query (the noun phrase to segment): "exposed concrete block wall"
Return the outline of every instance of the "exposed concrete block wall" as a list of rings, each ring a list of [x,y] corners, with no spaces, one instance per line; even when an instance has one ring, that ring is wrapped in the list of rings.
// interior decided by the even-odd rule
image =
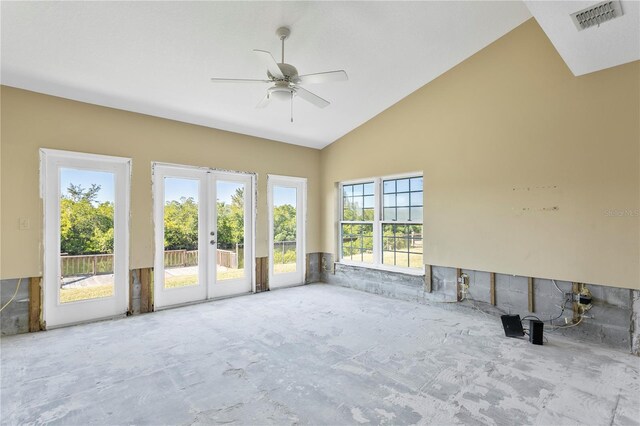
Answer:
[[[129,314],[136,315],[141,313],[141,292],[140,269],[135,269],[130,272],[130,309]]]
[[[21,333],[25,333],[29,331],[29,278],[23,278],[17,294],[15,298],[0,314],[0,331],[1,335],[11,335]],[[18,283],[18,279],[8,279],[4,280],[0,280],[0,306],[4,306],[11,298],[15,292]]]
[[[596,285],[587,285],[593,296],[593,307],[586,313],[583,321],[579,326],[551,331],[549,327],[547,331],[586,341],[601,343],[615,348],[631,350],[632,290]],[[564,325],[564,318],[573,319],[572,302],[567,303],[564,314],[559,318],[565,298],[565,294],[572,292],[572,283],[564,281],[555,281],[561,292],[554,286],[552,280],[533,278],[533,312],[529,311],[528,277],[514,276],[502,274],[495,274],[496,292],[496,309],[500,312],[536,316],[545,322],[545,327],[549,326],[549,320],[555,318],[554,325]],[[477,302],[490,303],[490,293],[484,277],[490,274],[485,272],[472,273],[462,270],[469,275],[469,291],[466,298]]]
[[[529,312],[529,277],[495,274],[496,307],[491,305],[491,273],[464,269],[460,272],[469,276],[469,286],[465,301],[461,303],[448,303],[441,306],[456,309],[460,307],[475,308],[497,316],[503,313],[513,313],[521,316],[534,315],[545,321],[545,332],[577,339],[587,342],[596,342],[607,346],[640,354],[640,291],[593,285],[587,285],[594,298],[593,307],[585,314],[585,318],[579,326],[553,330],[549,326],[549,320],[555,318],[554,325],[564,324],[564,318],[573,319],[572,302],[567,303],[563,315],[559,317],[567,293],[572,292],[572,282],[556,281],[559,291],[550,279],[533,279],[533,312]],[[425,304],[456,301],[457,283],[457,269],[433,266],[431,270],[432,280],[432,293],[427,292],[423,277],[348,265],[337,264],[334,273],[329,270],[321,270],[321,282],[348,287],[376,294]],[[323,257],[325,264],[332,265],[332,255],[325,253]]]
[[[321,265],[322,261],[321,258],[322,254],[318,252],[312,253],[307,253],[307,268],[306,273],[305,284],[318,282],[321,280],[320,273]]]
[[[450,301],[455,302],[457,299],[457,279],[456,270],[453,268],[446,268],[432,267],[432,293],[425,293],[424,298],[428,300],[439,301]]]
[[[632,352],[640,357],[640,290],[634,290],[632,293],[632,330],[631,334],[632,344]]]

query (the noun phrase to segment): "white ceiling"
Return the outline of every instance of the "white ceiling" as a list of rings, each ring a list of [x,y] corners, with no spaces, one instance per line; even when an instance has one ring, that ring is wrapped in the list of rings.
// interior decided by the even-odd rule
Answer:
[[[2,18],[2,84],[81,101],[317,148],[322,148],[360,125],[516,27],[531,16],[523,2],[102,2],[3,2],[1,6]],[[286,61],[296,66],[301,74],[340,69],[348,71],[350,80],[305,87],[333,103],[327,108],[319,109],[300,100],[294,103],[295,123],[289,123],[289,104],[273,102],[267,109],[255,109],[266,89],[260,85],[215,85],[209,82],[209,77],[264,78],[265,71],[251,49],[269,49],[277,59],[280,50],[275,31],[281,24],[290,26],[292,33],[286,45]]]
[[[589,1],[537,1],[525,0],[527,6],[568,66],[574,75],[578,76],[634,61],[640,60],[640,2],[624,0],[620,1],[623,12],[622,16],[602,24],[598,27],[588,28],[582,31],[577,30],[569,15],[598,3],[601,0]]]
[[[624,17],[578,33],[568,14],[592,5],[594,1],[526,1],[526,5],[520,1],[338,2],[21,2],[1,1],[1,84],[77,100],[321,149],[368,120],[518,26],[530,17],[532,12],[575,76],[640,59],[640,2],[623,0]],[[264,78],[265,71],[251,49],[266,49],[279,59],[280,47],[274,29],[285,24],[293,31],[286,45],[286,61],[296,66],[301,74],[346,69],[350,80],[305,87],[333,103],[323,110],[296,99],[294,106],[295,123],[289,123],[289,103],[272,102],[265,110],[254,108],[264,95],[265,86],[211,84],[209,77]]]

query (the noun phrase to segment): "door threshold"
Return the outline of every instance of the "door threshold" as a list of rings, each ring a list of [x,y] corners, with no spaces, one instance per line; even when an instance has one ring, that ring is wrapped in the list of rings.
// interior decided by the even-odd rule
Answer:
[[[301,283],[297,284],[294,284],[278,286],[274,288],[269,288],[270,291],[273,291],[283,289],[298,287],[303,286],[308,284],[305,283]]]
[[[79,321],[70,323],[51,326],[45,324],[45,331],[75,326],[95,323],[108,321],[121,319],[127,317],[126,312],[121,314],[110,316],[105,317]]]
[[[205,299],[177,304],[160,307],[156,307],[154,311],[159,311],[176,308],[195,305],[227,299],[250,295],[255,293],[251,291],[249,292],[236,294]]]

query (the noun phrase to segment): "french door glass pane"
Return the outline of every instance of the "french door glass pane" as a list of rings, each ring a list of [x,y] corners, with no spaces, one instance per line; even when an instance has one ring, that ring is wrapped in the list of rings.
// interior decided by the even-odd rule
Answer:
[[[164,288],[173,288],[198,285],[199,274],[198,261],[199,257],[198,248],[199,224],[199,180],[184,178],[164,178],[164,265],[165,269]]]
[[[217,201],[217,249],[216,253],[217,269],[217,280],[224,280],[245,277],[244,250],[245,225],[244,220],[246,188],[244,183],[217,181],[216,187]]]
[[[274,274],[283,273],[295,272],[297,267],[297,192],[296,188],[280,186],[274,186],[273,189],[273,254]]]
[[[61,272],[59,302],[64,303],[114,296],[114,234],[115,178],[113,173],[109,172],[84,170],[68,168],[60,168],[60,262]]]

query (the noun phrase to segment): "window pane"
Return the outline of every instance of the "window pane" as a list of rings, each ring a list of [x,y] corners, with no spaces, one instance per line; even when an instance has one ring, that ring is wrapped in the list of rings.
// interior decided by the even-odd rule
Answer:
[[[407,207],[421,207],[422,203],[423,193],[421,189],[422,178],[413,178],[409,179],[401,179],[384,181],[385,189],[385,193],[383,196],[384,220],[413,221],[422,221],[422,210],[415,210],[414,214],[410,215],[410,211]],[[391,207],[398,207],[398,210],[390,210]],[[412,190],[413,191],[409,192],[410,184]],[[397,192],[391,191],[394,187]]]
[[[355,202],[354,197],[345,197],[343,207],[343,220],[358,220],[357,217],[359,217],[361,208],[357,206]]]
[[[397,192],[408,192],[409,190],[409,179],[401,179],[397,180]]]
[[[364,213],[363,218],[364,221],[373,221],[374,219],[374,209],[364,209]]]
[[[391,180],[389,181],[384,181],[384,193],[392,193],[396,192],[396,182],[395,180]]]
[[[349,224],[341,224],[341,231],[342,239],[341,246],[343,259],[367,263],[373,263],[373,225],[365,224],[359,224],[355,225]]]
[[[374,206],[374,196],[365,196],[364,199],[363,204],[364,208],[373,208]]]
[[[412,192],[410,195],[411,206],[422,206],[423,204],[423,193],[421,192]]]
[[[60,180],[62,193],[60,197],[60,253],[61,275],[59,291],[59,303],[65,303],[114,296],[114,245],[115,177],[113,173],[98,171],[60,168]]]
[[[382,236],[382,258],[383,264],[404,267],[421,268],[423,264],[422,227],[421,225],[395,224],[385,224],[382,228],[383,235]]]
[[[408,207],[409,205],[409,194],[407,193],[398,193],[396,199],[397,206],[402,207]]]
[[[374,186],[372,182],[367,183],[343,185],[343,205],[342,220],[351,221],[365,220],[364,218],[370,213],[363,212],[363,208],[373,208],[375,204],[373,194]]]
[[[364,195],[374,195],[374,184],[372,183],[368,183],[364,184]]]
[[[395,208],[384,208],[384,220],[396,220]]]
[[[396,266],[405,267],[409,267],[409,254],[406,252],[397,251],[396,254],[395,264]]]
[[[384,206],[387,207],[394,207],[396,204],[396,195],[394,194],[385,194],[383,200]]]
[[[244,242],[245,230],[244,219],[245,183],[217,181],[216,185],[217,203],[217,243],[216,258],[217,266],[216,270],[217,280],[241,278],[245,276],[244,253]]]
[[[179,178],[165,178],[164,183],[164,265],[165,269],[164,280],[164,288],[171,288],[199,285],[198,251],[199,219],[199,181],[193,179]]]
[[[423,208],[421,207],[412,207],[411,210],[411,221],[415,221],[420,222],[423,220]]]
[[[297,191],[295,187],[273,186],[273,262],[275,274],[295,272],[297,269]]]
[[[413,191],[422,191],[423,189],[423,180],[422,176],[417,178],[412,178],[410,184],[410,190]]]

